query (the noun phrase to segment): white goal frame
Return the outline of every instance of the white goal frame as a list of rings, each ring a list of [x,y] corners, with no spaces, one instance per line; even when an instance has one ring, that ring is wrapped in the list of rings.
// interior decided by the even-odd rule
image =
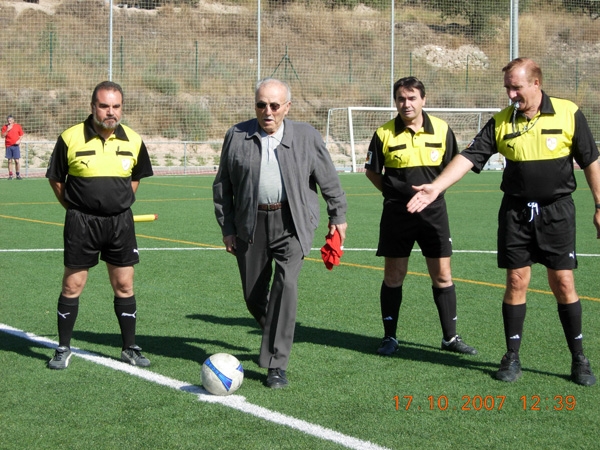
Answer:
[[[325,143],[329,146],[330,123],[331,117],[334,111],[347,110],[348,130],[350,140],[351,158],[351,170],[353,173],[357,172],[356,163],[356,158],[354,134],[353,115],[354,111],[365,111],[386,112],[390,112],[390,119],[394,117],[397,112],[396,107],[346,107],[342,108],[330,108],[328,111],[326,135]],[[478,130],[482,129],[484,115],[492,114],[500,111],[500,108],[424,108],[425,112],[440,113],[470,113],[479,114],[478,126]]]

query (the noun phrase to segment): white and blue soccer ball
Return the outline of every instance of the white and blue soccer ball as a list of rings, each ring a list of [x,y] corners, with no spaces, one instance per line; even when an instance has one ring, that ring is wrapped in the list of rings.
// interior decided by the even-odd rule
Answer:
[[[201,373],[202,385],[208,392],[214,395],[225,396],[234,393],[242,384],[244,376],[243,368],[240,362],[235,356],[225,353],[218,353],[211,356],[205,360],[202,366]]]

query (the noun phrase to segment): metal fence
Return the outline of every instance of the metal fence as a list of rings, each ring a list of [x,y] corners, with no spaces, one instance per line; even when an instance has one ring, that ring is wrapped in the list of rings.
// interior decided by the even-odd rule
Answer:
[[[35,146],[44,141],[54,142],[61,131],[88,116],[91,91],[99,81],[111,78],[124,87],[125,122],[141,134],[147,143],[161,142],[151,149],[158,167],[168,173],[179,166],[184,174],[216,165],[221,138],[232,124],[253,116],[253,86],[258,77],[273,76],[285,79],[292,87],[293,102],[289,118],[310,122],[325,136],[328,110],[352,106],[387,107],[391,105],[391,83],[396,79],[410,74],[419,77],[427,87],[428,108],[497,108],[507,104],[501,69],[515,54],[532,57],[542,65],[546,92],[576,101],[584,111],[596,136],[600,136],[600,74],[597,69],[600,52],[600,25],[588,11],[567,0],[490,1],[482,0],[414,0],[374,1],[368,4],[329,2],[241,0],[235,3],[184,0],[157,2],[162,6],[153,10],[125,7],[132,1],[112,6],[110,0],[38,0],[37,4],[18,0],[0,0],[0,115],[12,114],[25,130],[25,151],[34,153],[26,162],[31,175],[44,166],[44,156]],[[345,164],[343,149],[333,157]],[[475,6],[476,16],[464,8]]]

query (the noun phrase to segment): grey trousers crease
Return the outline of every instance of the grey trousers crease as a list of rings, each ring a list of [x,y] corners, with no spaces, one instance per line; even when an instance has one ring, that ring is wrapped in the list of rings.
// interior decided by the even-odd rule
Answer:
[[[259,211],[254,239],[251,244],[237,239],[237,260],[240,273],[244,297],[248,309],[263,330],[259,359],[259,367],[287,369],[294,337],[298,295],[298,277],[303,264],[304,258],[301,246],[297,237],[289,208],[285,207],[276,211]]]

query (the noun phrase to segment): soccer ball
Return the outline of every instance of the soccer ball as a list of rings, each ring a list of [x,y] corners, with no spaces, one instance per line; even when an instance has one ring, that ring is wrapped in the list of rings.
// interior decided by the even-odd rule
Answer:
[[[225,353],[218,353],[211,356],[205,360],[202,366],[201,373],[202,384],[205,389],[212,394],[222,396],[229,395],[235,392],[242,384],[244,376],[243,368],[240,362],[235,356]]]

